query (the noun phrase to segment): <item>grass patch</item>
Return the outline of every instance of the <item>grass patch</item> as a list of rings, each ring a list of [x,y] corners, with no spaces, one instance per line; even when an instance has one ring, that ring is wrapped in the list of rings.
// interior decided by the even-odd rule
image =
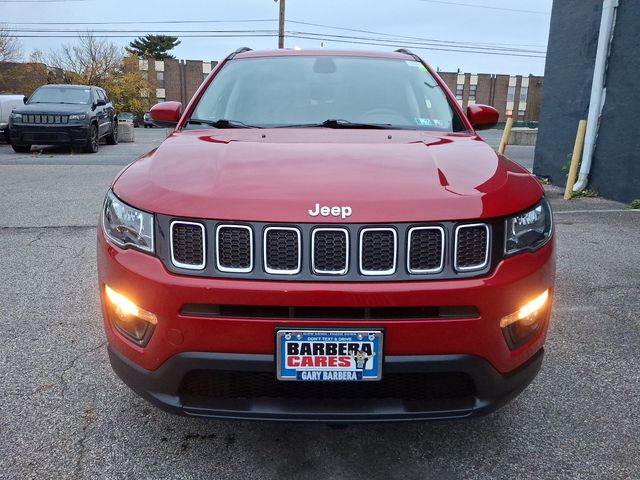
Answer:
[[[549,178],[548,177],[544,177],[538,176],[536,177],[540,184],[545,185],[551,185],[551,182]]]
[[[640,209],[640,199],[635,199],[634,202],[633,200],[629,206],[629,208],[634,209]]]
[[[597,197],[599,196],[597,192],[593,190],[589,189],[584,189],[584,190],[577,192],[573,192],[572,194],[572,198],[592,198]]]

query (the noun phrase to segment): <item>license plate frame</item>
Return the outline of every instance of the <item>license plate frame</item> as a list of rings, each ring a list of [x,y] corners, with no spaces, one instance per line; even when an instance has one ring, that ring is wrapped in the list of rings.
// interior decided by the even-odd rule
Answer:
[[[352,382],[380,381],[382,377],[382,369],[384,353],[384,331],[378,328],[370,329],[357,328],[353,329],[279,328],[275,331],[276,349],[276,377],[280,381]],[[288,345],[297,343],[297,347]],[[297,360],[289,360],[295,356]],[[332,356],[337,360],[329,360]]]

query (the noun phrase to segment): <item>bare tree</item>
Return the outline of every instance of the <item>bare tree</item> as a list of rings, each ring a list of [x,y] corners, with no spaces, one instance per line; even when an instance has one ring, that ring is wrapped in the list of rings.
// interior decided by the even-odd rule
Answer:
[[[56,67],[61,69],[72,76],[72,81],[93,85],[98,85],[106,81],[121,64],[123,59],[123,49],[115,44],[104,39],[97,39],[91,31],[79,36],[76,44],[72,45],[67,44],[62,46],[60,50],[48,54],[47,62],[49,66]]]
[[[0,26],[0,62],[18,62],[22,60],[22,46],[18,39],[12,36],[11,35],[9,30],[2,26]]]

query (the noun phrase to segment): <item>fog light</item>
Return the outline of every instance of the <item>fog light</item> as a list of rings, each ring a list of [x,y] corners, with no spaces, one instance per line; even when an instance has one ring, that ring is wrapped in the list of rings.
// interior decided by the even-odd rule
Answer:
[[[540,295],[526,304],[519,310],[502,318],[500,323],[506,342],[512,350],[522,345],[532,338],[539,330],[542,324],[547,308],[549,297],[549,290],[547,289]]]
[[[147,344],[150,337],[157,322],[156,315],[139,307],[125,296],[113,290],[107,285],[105,285],[105,292],[109,305],[108,309],[112,320],[117,329],[127,337],[142,347]]]

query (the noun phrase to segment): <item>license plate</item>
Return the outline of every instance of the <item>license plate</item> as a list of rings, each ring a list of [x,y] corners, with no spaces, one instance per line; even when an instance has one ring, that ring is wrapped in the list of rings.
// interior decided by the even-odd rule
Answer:
[[[283,329],[276,332],[276,340],[277,376],[278,380],[291,381],[376,381],[381,379],[383,348],[383,332],[378,330],[332,331],[287,330]]]

